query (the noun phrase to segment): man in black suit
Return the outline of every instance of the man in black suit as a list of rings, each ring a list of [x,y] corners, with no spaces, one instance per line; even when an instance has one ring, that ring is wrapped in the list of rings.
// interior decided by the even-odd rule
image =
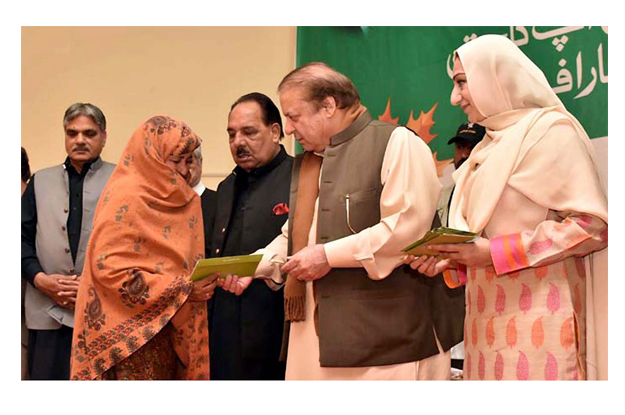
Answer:
[[[204,226],[205,248],[205,258],[209,258],[210,256],[211,237],[213,232],[213,226],[216,208],[216,203],[217,199],[216,192],[205,187],[201,180],[202,172],[202,163],[203,159],[201,146],[193,151],[192,163],[189,168],[190,177],[189,184],[193,189],[201,198],[201,202]]]
[[[288,217],[288,209],[291,173],[293,159],[279,142],[284,135],[279,110],[267,96],[259,93],[251,93],[241,97],[232,105],[228,120],[229,144],[233,159],[237,165],[231,174],[217,188],[217,210],[210,254],[215,257],[251,254],[258,249],[263,248],[277,236]],[[284,319],[283,290],[269,281],[256,280],[251,283],[240,297],[218,288],[209,304],[209,323],[211,374],[212,380],[283,380],[285,373],[285,362],[279,361]]]

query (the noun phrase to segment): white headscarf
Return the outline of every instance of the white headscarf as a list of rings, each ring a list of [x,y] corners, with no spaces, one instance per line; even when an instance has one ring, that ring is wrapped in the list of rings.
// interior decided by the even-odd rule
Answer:
[[[486,227],[505,187],[511,186],[538,204],[552,210],[583,212],[599,217],[607,223],[607,202],[596,171],[594,149],[585,131],[576,118],[567,111],[550,86],[541,70],[509,39],[498,35],[484,35],[461,46],[456,52],[464,68],[468,86],[475,106],[487,118],[479,123],[487,128],[485,137],[473,150],[469,158],[453,176],[457,183],[450,209],[450,226],[479,233]],[[555,143],[549,150],[549,156],[525,160],[527,153],[555,123],[571,125],[572,140],[580,141],[585,152],[578,146],[563,147]],[[515,171],[522,160],[524,165],[523,172]],[[569,163],[553,163],[555,159],[567,160]]]

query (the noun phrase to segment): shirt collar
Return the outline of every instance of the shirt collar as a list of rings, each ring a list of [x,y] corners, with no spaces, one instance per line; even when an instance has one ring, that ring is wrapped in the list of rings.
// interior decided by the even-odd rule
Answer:
[[[98,156],[95,160],[86,162],[81,170],[80,175],[84,177],[90,169],[98,169],[102,164],[102,159]],[[67,156],[63,164],[66,171],[74,173],[79,174],[72,164],[70,158]]]
[[[200,182],[192,188],[200,197],[202,195],[206,188],[200,179]]]
[[[333,147],[343,143],[351,139],[361,132],[373,119],[369,111],[365,110],[362,114],[357,117],[347,128],[330,138],[330,146]]]

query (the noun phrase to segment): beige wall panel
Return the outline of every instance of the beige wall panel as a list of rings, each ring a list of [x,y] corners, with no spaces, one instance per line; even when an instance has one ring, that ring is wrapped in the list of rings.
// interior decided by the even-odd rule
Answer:
[[[117,163],[128,139],[141,122],[153,115],[163,113],[178,117],[187,123],[203,139],[204,163],[204,184],[213,189],[234,166],[229,150],[226,130],[229,107],[240,95],[255,91],[267,94],[279,106],[276,89],[279,82],[295,66],[296,27],[22,27],[22,143],[29,155],[33,171],[62,162],[66,155],[64,151],[62,121],[65,108],[76,102],[90,102],[100,107],[107,118],[108,141],[103,152],[103,159]],[[292,138],[284,138],[285,147],[292,155]]]

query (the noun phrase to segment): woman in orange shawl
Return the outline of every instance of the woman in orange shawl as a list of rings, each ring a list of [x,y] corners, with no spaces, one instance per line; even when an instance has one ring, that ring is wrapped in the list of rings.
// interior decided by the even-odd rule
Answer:
[[[186,181],[188,177],[185,162],[201,141],[182,121],[166,116],[155,116],[143,123],[132,136],[98,203],[84,269],[76,302],[70,378],[74,380],[105,379],[209,379],[208,331],[205,300],[211,296],[214,285],[192,284],[188,279],[196,261],[203,256],[203,227],[200,200]]]

